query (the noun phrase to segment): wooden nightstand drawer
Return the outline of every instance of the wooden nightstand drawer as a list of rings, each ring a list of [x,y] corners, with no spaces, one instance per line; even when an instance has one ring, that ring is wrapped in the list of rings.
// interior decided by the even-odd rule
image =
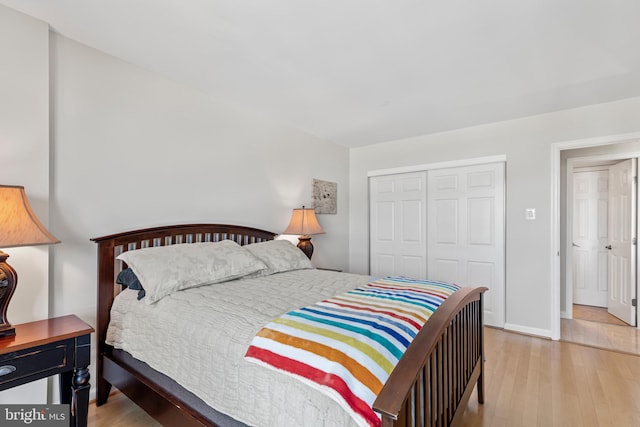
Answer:
[[[0,356],[0,385],[14,381],[22,382],[21,379],[28,381],[29,377],[34,376],[42,377],[56,374],[67,368],[70,360],[73,360],[72,353],[74,346],[74,340],[66,340],[68,341],[59,342],[54,345],[42,346],[11,353]]]

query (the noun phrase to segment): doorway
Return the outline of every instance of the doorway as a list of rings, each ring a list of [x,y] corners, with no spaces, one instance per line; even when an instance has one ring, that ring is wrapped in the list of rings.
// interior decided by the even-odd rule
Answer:
[[[640,157],[640,132],[631,133],[552,143],[550,149],[551,159],[551,188],[550,201],[552,217],[551,226],[551,234],[552,238],[550,256],[551,273],[550,278],[551,285],[550,304],[550,338],[558,341],[561,337],[561,317],[566,315],[566,297],[565,292],[567,244],[566,235],[566,183],[567,153],[576,150],[600,150],[583,156],[604,155],[613,155],[620,152],[627,153],[626,157]],[[640,325],[636,328],[640,330]]]
[[[619,325],[636,326],[636,261],[637,183],[636,158],[628,154],[610,154],[587,157],[571,157],[572,152],[562,154],[566,160],[566,211],[565,218],[566,252],[563,265],[565,276],[563,291],[564,297],[562,317],[566,319],[574,319]],[[579,155],[583,150],[575,150]]]

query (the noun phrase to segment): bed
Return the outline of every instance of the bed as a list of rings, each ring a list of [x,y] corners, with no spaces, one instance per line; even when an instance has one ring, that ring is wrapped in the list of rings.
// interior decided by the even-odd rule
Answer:
[[[186,243],[217,242],[230,240],[242,246],[274,240],[276,234],[263,230],[243,226],[212,224],[187,224],[137,230],[91,239],[98,244],[97,361],[96,368],[97,406],[107,403],[112,386],[119,390],[164,425],[197,426],[242,426],[242,422],[212,407],[185,386],[134,357],[128,352],[107,344],[107,333],[116,296],[126,293],[115,282],[117,275],[127,265],[117,258],[126,251]],[[372,406],[374,411],[381,415],[381,426],[454,425],[458,423],[475,386],[479,403],[484,401],[483,368],[483,348],[482,295],[486,288],[474,288],[462,288],[444,301],[414,338],[389,376]],[[333,282],[362,280],[355,274],[309,270],[310,283],[324,278]],[[300,272],[281,273],[281,281],[299,280]],[[195,372],[196,377],[203,374],[200,367],[189,364],[183,369]],[[233,394],[233,390],[228,390],[225,377],[218,380],[224,392]],[[249,287],[252,279],[240,278],[237,283]],[[203,292],[207,290],[198,288],[192,292]],[[187,295],[191,290],[176,293]]]

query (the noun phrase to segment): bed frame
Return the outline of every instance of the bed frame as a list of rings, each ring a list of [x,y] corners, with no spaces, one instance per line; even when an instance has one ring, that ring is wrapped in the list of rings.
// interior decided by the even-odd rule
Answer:
[[[476,383],[479,403],[484,401],[483,371],[484,367],[482,304],[482,295],[487,288],[462,288],[446,300],[432,316],[411,344],[383,387],[373,407],[382,417],[382,427],[458,425]],[[106,403],[113,385],[164,425],[197,426],[219,426],[236,425],[236,421],[208,407],[205,403],[170,379],[137,360],[124,351],[114,349],[105,343],[111,308],[115,295],[120,292],[120,286],[115,284],[115,277],[124,266],[115,258],[124,251],[147,247],[230,239],[242,245],[274,239],[275,233],[243,226],[212,224],[194,224],[149,228],[90,239],[98,244],[97,358],[96,377],[98,407]]]

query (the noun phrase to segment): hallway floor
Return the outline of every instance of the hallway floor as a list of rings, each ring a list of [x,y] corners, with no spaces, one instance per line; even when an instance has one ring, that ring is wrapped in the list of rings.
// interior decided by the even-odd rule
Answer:
[[[590,307],[586,306],[574,305],[574,319],[561,319],[561,341],[576,343],[580,344],[632,354],[640,355],[640,329],[628,326],[623,322],[613,316],[609,315],[605,309]]]
[[[608,313],[607,308],[589,306],[585,305],[573,304],[573,318],[580,320],[587,320],[623,326],[628,326],[628,324],[616,317]]]

